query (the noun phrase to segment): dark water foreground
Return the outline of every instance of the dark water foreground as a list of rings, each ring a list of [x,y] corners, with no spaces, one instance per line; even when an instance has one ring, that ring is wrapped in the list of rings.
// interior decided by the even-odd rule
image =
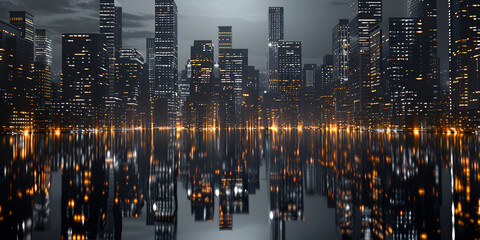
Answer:
[[[474,135],[303,131],[236,131],[216,132],[158,131],[109,132],[105,133],[0,136],[0,239],[248,239],[480,239],[480,139]]]

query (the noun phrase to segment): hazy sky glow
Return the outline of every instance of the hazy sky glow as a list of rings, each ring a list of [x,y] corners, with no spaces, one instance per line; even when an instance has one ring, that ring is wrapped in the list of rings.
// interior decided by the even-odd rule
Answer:
[[[189,56],[190,47],[194,40],[213,40],[217,45],[217,27],[221,25],[233,25],[233,48],[249,48],[249,63],[262,70],[266,68],[267,25],[267,14],[269,6],[285,6],[285,36],[287,40],[298,40],[303,41],[304,63],[314,63],[321,64],[323,55],[331,53],[331,32],[338,19],[348,17],[348,0],[176,0],[179,11],[179,67],[183,69]],[[54,59],[54,72],[61,71],[61,32],[98,32],[98,0],[0,0],[0,20],[8,21],[9,10],[27,10],[35,15],[36,27],[41,28],[46,28],[55,34]],[[145,54],[145,38],[154,36],[154,0],[119,0],[123,7],[123,20],[124,48],[138,48]],[[446,67],[448,38],[447,25],[446,0],[438,0],[439,8],[439,21],[440,55],[442,59],[442,68]],[[384,17],[399,17],[406,16],[406,0],[384,0]]]

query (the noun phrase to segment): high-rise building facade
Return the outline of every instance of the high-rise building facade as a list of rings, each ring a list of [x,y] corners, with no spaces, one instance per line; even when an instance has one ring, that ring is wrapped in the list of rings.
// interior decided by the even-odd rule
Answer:
[[[105,119],[106,114],[104,110],[105,100],[108,95],[108,69],[107,48],[105,35],[96,33],[92,34],[82,33],[64,33],[62,37],[62,100],[66,103],[67,109],[62,110],[67,112],[67,119],[68,127],[78,129],[99,128],[104,127]]]
[[[369,47],[370,29],[382,21],[382,0],[350,0],[351,17],[349,24],[350,38],[349,42],[350,48],[348,60],[348,67],[349,75],[348,79],[349,93],[348,106],[349,104],[349,110],[352,114],[352,124],[363,126],[366,125],[370,107],[369,66],[370,57],[369,52]]]
[[[215,126],[214,118],[215,120],[214,108],[212,100],[213,93],[212,84],[214,64],[214,49],[212,41],[194,41],[194,44],[191,48],[191,57],[189,62],[188,62],[190,86],[190,91],[189,100],[187,100],[187,111],[186,118],[190,127],[201,128],[206,128]]]
[[[419,63],[423,59],[420,53],[422,45],[421,42],[424,31],[423,27],[422,20],[418,18],[390,18],[388,24],[388,29],[384,30],[383,35],[385,36],[383,49],[385,50],[383,53],[386,60],[385,72],[388,85],[388,98],[391,104],[392,117],[391,124],[393,128],[412,129],[421,127],[422,119],[424,119],[427,111],[424,107],[423,100],[423,95],[432,90],[427,88],[426,83],[422,78],[421,66]]]
[[[109,83],[109,93],[110,97],[115,97],[114,94],[115,86],[114,88],[115,78],[115,61],[116,57],[118,57],[120,49],[122,48],[122,8],[120,4],[117,0],[100,0],[100,13],[99,11],[100,26],[99,24],[100,33],[105,34],[107,42],[108,59],[109,61],[108,65]]]
[[[220,51],[223,56],[220,60],[219,65],[221,73],[221,96],[220,117],[222,121],[221,126],[224,127],[231,127],[240,126],[241,122],[242,110],[243,94],[242,85],[245,79],[245,71],[248,64],[248,49],[222,49]]]
[[[144,81],[144,59],[142,54],[136,49],[122,49],[115,64],[115,95],[120,99],[122,108],[119,117],[119,122],[116,123],[117,127],[126,128],[133,128],[139,124],[137,117],[138,111],[137,113],[139,102],[139,84]]]
[[[407,4],[408,8],[408,17],[420,19],[423,27],[423,32],[419,43],[423,46],[417,54],[422,54],[419,63],[420,67],[419,80],[424,87],[424,91],[422,94],[422,106],[420,106],[425,112],[427,118],[423,120],[422,125],[430,128],[434,125],[439,125],[438,120],[443,117],[435,113],[435,109],[439,106],[441,94],[440,91],[440,60],[438,56],[438,39],[437,12],[437,0],[408,0]]]
[[[153,90],[155,82],[155,38],[147,38],[146,41],[146,57],[145,62],[147,70],[148,76],[149,89],[150,89],[149,93],[149,97],[150,101],[152,101],[154,96],[153,95]]]
[[[478,47],[478,39],[480,32],[478,28],[480,21],[480,5],[470,1],[449,0],[450,32],[449,46],[450,58],[450,77],[451,85],[450,89],[451,97],[451,103],[450,103],[453,125],[460,128],[473,128],[474,124],[478,125],[478,120],[480,105],[480,82],[478,65],[479,63],[480,50]]]
[[[178,68],[178,17],[177,6],[174,0],[155,0],[155,82],[153,85],[153,104],[154,112],[153,116],[154,126],[172,127],[176,127],[177,103],[177,90]]]
[[[52,45],[53,47],[52,33],[45,29],[35,29],[35,60],[36,62],[40,62],[46,65],[52,66]]]
[[[278,68],[277,70],[278,62],[278,49],[279,41],[284,40],[284,7],[270,7],[268,17],[269,36],[268,43],[268,63],[269,85],[269,92],[273,94],[279,93],[278,84]]]
[[[219,26],[218,39],[218,49],[231,49],[232,47],[232,26]]]
[[[316,88],[318,93],[327,92],[332,92],[331,85],[334,81],[334,68],[333,55],[327,54],[329,55],[325,55],[323,59],[323,63],[320,67],[320,77],[317,81]]]
[[[33,43],[22,36],[22,30],[13,25],[0,21],[0,114],[0,124],[3,129],[18,130],[28,130],[32,128],[33,108],[33,83],[30,72],[33,61]],[[31,15],[23,12],[26,17]],[[12,17],[15,21],[18,17]]]
[[[11,11],[10,14],[10,24],[20,29],[20,36],[24,38],[28,41],[33,44],[35,40],[35,39],[34,16],[31,14],[27,12],[23,11]]]
[[[53,100],[52,77],[51,69],[52,65],[52,37],[50,32],[45,29],[35,29],[35,62],[32,66],[32,79],[34,83],[34,112],[35,110],[34,119],[34,128],[44,131],[51,127],[51,115],[50,108]]]
[[[302,42],[296,41],[282,41],[279,42],[278,53],[278,80],[279,97],[278,99],[280,103],[279,110],[279,120],[277,121],[280,125],[296,127],[299,123],[300,105],[300,95],[302,84]]]
[[[244,127],[250,128],[254,128],[258,127],[258,104],[259,80],[260,74],[259,70],[256,70],[254,66],[247,66],[245,70],[245,77],[242,86],[243,95],[242,114],[243,114],[242,125]]]
[[[332,36],[332,40],[333,46],[332,45],[333,65],[333,82],[340,82],[342,85],[348,81],[348,65],[349,43],[349,19],[340,19],[338,24],[333,28]]]

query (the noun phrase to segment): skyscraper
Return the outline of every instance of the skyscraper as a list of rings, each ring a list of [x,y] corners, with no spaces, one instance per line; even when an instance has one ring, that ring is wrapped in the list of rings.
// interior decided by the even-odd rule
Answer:
[[[45,29],[36,29],[35,32],[35,56],[36,62],[40,62],[46,65],[51,66],[52,64],[52,36],[50,32]]]
[[[245,70],[245,75],[244,81],[242,85],[243,97],[242,111],[243,113],[242,126],[250,128],[258,127],[258,102],[259,82],[260,74],[259,70],[256,70],[254,66],[247,66]]]
[[[22,30],[10,24],[0,21],[0,112],[0,124],[3,129],[20,130],[30,130],[31,126],[33,114],[32,109],[32,101],[33,97],[32,90],[34,86],[30,76],[31,65],[33,62],[33,43],[22,36]],[[17,21],[17,17],[10,18]]]
[[[144,59],[142,54],[136,49],[122,49],[118,58],[115,64],[115,96],[121,99],[122,111],[120,114],[121,118],[117,127],[130,128],[137,126],[137,120],[136,120],[139,101],[139,85],[144,79]]]
[[[70,127],[78,129],[93,128],[103,127],[105,118],[104,106],[105,100],[108,95],[108,65],[106,41],[105,34],[64,33],[62,37],[62,98],[67,104],[68,109],[63,110],[69,112],[68,121]]]
[[[439,116],[434,114],[435,110],[439,103],[440,97],[440,60],[437,53],[438,42],[437,13],[437,0],[408,0],[408,17],[420,19],[423,27],[423,31],[419,44],[423,45],[418,54],[422,55],[418,64],[420,65],[419,80],[424,87],[424,91],[422,93],[422,107],[426,113],[426,118],[422,124],[426,126],[430,127],[438,123]]]
[[[385,39],[383,48],[386,50],[384,53],[386,60],[386,77],[390,89],[388,97],[392,105],[391,109],[392,111],[392,126],[396,128],[400,127],[401,129],[419,127],[418,116],[424,110],[420,99],[422,94],[426,94],[424,83],[421,79],[420,68],[421,55],[417,54],[421,49],[421,35],[423,32],[423,25],[421,20],[417,18],[389,18],[388,30],[384,30]]]
[[[299,122],[299,115],[300,93],[302,85],[302,42],[296,41],[282,41],[279,42],[278,53],[278,85],[280,106],[279,111],[279,123],[284,126],[291,126],[296,127]]]
[[[154,126],[161,126],[176,127],[177,102],[177,90],[178,68],[178,26],[177,16],[178,18],[177,6],[174,0],[155,0],[155,82],[153,88],[153,102],[154,114],[153,116]]]
[[[369,69],[368,65],[370,60],[369,49],[369,45],[370,29],[382,21],[382,0],[351,0],[350,3],[351,13],[351,17],[349,25],[350,35],[350,47],[348,63],[349,73],[348,83],[350,95],[348,102],[350,111],[353,115],[353,121],[356,125],[365,126],[368,115],[370,93],[369,82]]]
[[[477,27],[480,21],[477,17],[480,12],[480,8],[477,4],[473,4],[469,2],[456,1],[449,1],[450,19],[450,56],[451,106],[451,111],[453,119],[453,124],[457,127],[471,129],[475,124],[478,125],[479,102],[480,94],[479,72],[478,68],[479,54],[478,43],[477,39],[479,34]]]
[[[24,38],[33,44],[35,39],[34,19],[33,15],[27,12],[23,11],[11,11],[10,14],[10,24],[20,29],[20,36]]]
[[[114,98],[115,68],[115,58],[118,57],[120,49],[122,48],[122,8],[120,4],[117,0],[100,0],[100,10],[99,15],[100,23],[99,28],[101,33],[105,34],[107,43],[108,60],[109,88],[109,96]]]
[[[45,106],[51,103],[53,99],[52,84],[52,75],[51,71],[52,63],[52,37],[50,32],[45,29],[35,29],[35,62],[33,68],[33,79],[35,87],[35,92],[39,98],[40,102],[38,103],[42,106],[36,106],[45,110],[49,106]]]
[[[194,41],[194,44],[191,48],[191,57],[188,63],[190,86],[190,95],[187,101],[187,111],[186,118],[190,127],[205,128],[214,126],[213,104],[212,99],[213,93],[212,84],[214,64],[214,48],[211,40],[207,40],[205,41]]]
[[[278,68],[277,70],[278,62],[278,47],[279,41],[284,40],[284,7],[270,7],[269,10],[268,22],[269,30],[268,56],[268,62],[269,84],[269,92],[276,95],[279,91],[278,86]]]
[[[224,57],[220,60],[219,66],[221,71],[221,102],[221,112],[220,114],[221,118],[224,122],[221,123],[222,127],[233,127],[240,126],[241,122],[243,94],[242,85],[245,78],[245,71],[248,64],[248,49],[221,49],[220,52]]]
[[[218,44],[219,42],[218,48],[221,49],[231,49],[232,47],[232,27],[230,26],[219,26],[218,39]]]
[[[480,16],[480,5],[465,1],[453,0],[449,1],[450,21],[450,58],[451,104],[451,110],[454,126],[462,128],[472,128],[475,123],[478,125],[478,111],[480,108],[480,87],[479,70],[478,68],[480,52],[477,39],[480,33],[477,26],[479,26],[480,20],[477,16]]]
[[[333,82],[340,82],[342,85],[348,81],[348,65],[349,43],[349,19],[340,19],[338,24],[333,28],[332,36],[332,40],[333,46],[332,45],[333,57]]]
[[[152,101],[153,97],[153,89],[155,82],[155,38],[147,38],[146,41],[146,58],[145,62],[147,69],[148,74],[149,90],[150,88],[149,97],[150,101]]]

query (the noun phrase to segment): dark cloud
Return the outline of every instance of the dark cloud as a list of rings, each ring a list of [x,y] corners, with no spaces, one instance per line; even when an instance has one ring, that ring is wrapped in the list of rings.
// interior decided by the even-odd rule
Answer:
[[[124,28],[140,28],[145,26],[145,22],[151,21],[155,18],[154,14],[137,14],[125,12],[122,17],[122,24]]]
[[[130,41],[136,39],[141,39],[142,41],[146,39],[147,38],[155,36],[153,31],[137,30],[125,31],[124,29],[123,34],[123,40],[126,41]]]
[[[71,13],[78,12],[80,8],[83,11],[95,10],[98,9],[98,0],[50,0],[46,1],[32,0],[2,0],[0,3],[0,9],[5,9],[9,11],[14,10],[27,10],[35,15],[43,15],[65,13]],[[5,16],[5,11],[2,11],[2,16]]]

